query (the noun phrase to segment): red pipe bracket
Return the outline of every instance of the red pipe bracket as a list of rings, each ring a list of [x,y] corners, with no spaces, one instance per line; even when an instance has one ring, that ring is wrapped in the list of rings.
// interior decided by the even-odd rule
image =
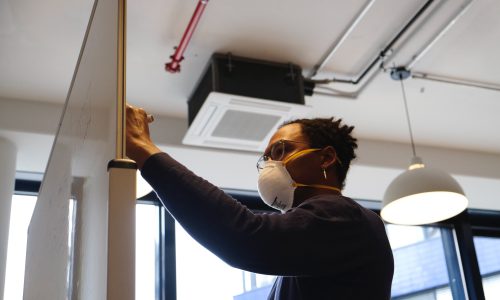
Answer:
[[[170,62],[165,64],[165,68],[167,72],[175,73],[180,72],[180,62],[184,59],[183,55],[191,38],[205,8],[209,0],[199,0],[197,6],[185,31],[179,44],[175,49],[174,54],[170,56],[171,60]]]

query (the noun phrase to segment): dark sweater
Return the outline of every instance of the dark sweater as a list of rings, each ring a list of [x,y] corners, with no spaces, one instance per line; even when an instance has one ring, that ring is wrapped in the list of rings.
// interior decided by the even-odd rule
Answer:
[[[389,300],[394,266],[392,253],[383,223],[376,214],[344,196],[326,194],[313,197],[283,214],[260,214],[254,213],[215,186],[197,176],[165,153],[158,153],[148,159],[142,169],[142,175],[151,184],[165,207],[190,235],[212,252],[231,266],[256,273],[279,275],[272,289],[269,299],[289,299],[320,300],[324,299],[357,300]]]

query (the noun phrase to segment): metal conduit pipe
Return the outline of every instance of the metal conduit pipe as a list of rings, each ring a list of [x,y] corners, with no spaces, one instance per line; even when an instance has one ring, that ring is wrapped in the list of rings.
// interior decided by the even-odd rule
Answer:
[[[323,56],[320,61],[316,64],[310,72],[309,76],[307,78],[309,79],[313,77],[317,74],[320,69],[322,69],[344,42],[358,24],[366,14],[373,4],[374,4],[375,0],[370,0],[363,8],[361,11],[353,21],[348,27],[342,34],[339,40],[334,43],[330,48]]]
[[[351,95],[342,93],[340,94],[333,93],[319,90],[320,91],[315,91],[314,94],[317,95],[325,96],[329,97],[342,98],[350,100],[356,99],[357,97],[357,95]]]
[[[496,91],[500,91],[500,85],[491,84],[482,82],[473,81],[454,78],[443,76],[429,74],[417,72],[412,72],[412,78],[427,80],[446,83],[464,86],[466,86]]]
[[[461,8],[431,40],[418,52],[413,57],[408,63],[406,69],[410,70],[455,24],[470,8],[475,0],[471,0],[461,6]],[[439,82],[458,85],[490,90],[496,91],[500,91],[500,85],[463,79],[437,75],[420,72],[411,72],[412,78]],[[323,91],[315,91],[316,94],[354,99],[365,86],[365,84],[356,92],[345,92],[337,90],[333,90],[327,87],[322,87],[318,86],[318,88],[323,89]],[[330,79],[326,79],[324,80],[316,80],[315,83],[320,84],[324,84],[334,82],[357,84],[356,80]],[[384,51],[382,51],[378,59],[385,59],[383,55]],[[382,64],[381,66],[382,70],[387,71]],[[371,64],[367,69],[374,66]],[[359,79],[363,77],[361,75]]]
[[[434,46],[471,7],[474,1],[475,0],[471,0],[462,5],[455,15],[451,17],[444,27],[414,56],[406,66],[406,70],[411,70],[418,61]],[[420,72],[411,72],[412,79],[413,78],[458,85],[486,89],[496,91],[500,91],[500,85],[463,79],[437,75]]]
[[[406,68],[410,70],[441,38],[445,35],[458,20],[461,17],[466,13],[471,6],[474,0],[470,0],[469,2],[461,6],[461,8],[446,24],[423,48],[413,56],[409,63],[406,64]]]
[[[347,79],[330,79],[329,82],[347,83],[356,85],[369,73],[371,69],[384,59],[392,52],[392,48],[412,26],[423,14],[431,5],[435,0],[428,0],[417,12],[405,25],[385,47],[364,69],[357,78]],[[317,81],[315,79],[311,81],[321,83],[326,83],[325,80],[321,80]]]

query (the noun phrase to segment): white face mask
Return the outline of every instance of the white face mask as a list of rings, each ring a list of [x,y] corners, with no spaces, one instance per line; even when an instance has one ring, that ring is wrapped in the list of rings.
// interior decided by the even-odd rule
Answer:
[[[322,188],[340,191],[338,188],[324,185],[312,185],[296,183],[291,176],[286,168],[286,164],[291,161],[292,158],[295,158],[301,155],[315,151],[320,149],[308,149],[299,152],[293,155],[285,161],[274,161],[272,160],[266,161],[265,166],[259,173],[258,186],[258,190],[261,197],[266,204],[274,208],[282,211],[283,213],[292,208],[293,204],[295,189],[300,186],[309,186],[318,188]]]
[[[266,204],[283,212],[287,211],[292,207],[295,189],[294,182],[282,161],[273,161],[271,160],[266,162],[265,168],[260,171],[258,182],[258,190],[261,197]]]

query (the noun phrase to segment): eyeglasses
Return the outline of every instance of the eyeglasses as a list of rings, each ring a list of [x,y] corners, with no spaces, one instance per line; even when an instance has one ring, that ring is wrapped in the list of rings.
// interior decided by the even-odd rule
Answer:
[[[290,143],[307,144],[307,142],[287,140],[282,139],[272,144],[270,150],[267,155],[266,153],[259,158],[257,162],[257,169],[259,172],[264,168],[265,164],[268,160],[278,161],[282,161],[285,157],[286,153],[290,152]]]

